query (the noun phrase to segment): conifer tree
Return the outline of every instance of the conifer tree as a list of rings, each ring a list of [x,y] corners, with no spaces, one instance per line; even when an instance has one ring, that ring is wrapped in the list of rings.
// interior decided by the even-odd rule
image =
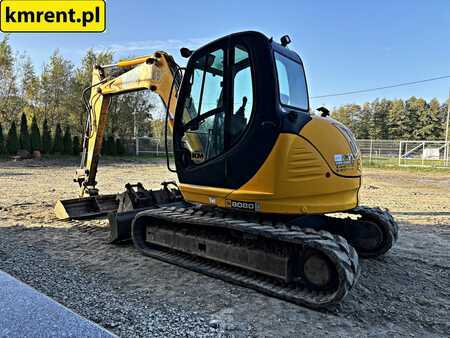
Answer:
[[[20,132],[20,149],[25,149],[23,150],[31,151],[31,144],[30,135],[28,130],[27,119],[25,113],[22,113],[21,117]]]
[[[401,121],[402,117],[405,113],[405,102],[401,99],[397,99],[392,101],[391,107],[388,113],[389,135],[390,139],[402,139],[402,130]]]
[[[42,151],[42,144],[40,132],[39,128],[37,123],[36,116],[33,116],[31,127],[31,150],[34,151],[39,150],[37,151]]]
[[[126,154],[126,150],[124,144],[120,138],[117,138],[116,141],[116,149],[117,155],[124,155]]]
[[[115,139],[113,135],[109,135],[106,140],[106,145],[105,154],[107,155],[114,156],[117,154],[116,149]]]
[[[56,127],[55,134],[54,133],[52,152],[55,154],[62,154],[64,150],[63,139],[61,125],[58,123]]]
[[[106,134],[104,134],[102,140],[101,155],[107,155],[107,151],[106,146],[107,148],[106,138]]]
[[[445,133],[444,130],[444,123],[441,122],[441,109],[439,101],[434,97],[427,106],[426,110],[421,111],[420,122],[421,120],[421,129],[419,134],[422,139],[433,140],[438,140],[442,139]]]
[[[78,156],[80,155],[81,149],[80,139],[76,134],[73,138],[72,143],[72,154]]]
[[[405,101],[405,110],[404,115],[401,116],[399,124],[400,124],[402,138],[408,140],[413,140],[416,136],[416,130],[418,129],[419,123],[418,114],[419,116],[419,103],[417,98],[413,96]]]
[[[67,155],[71,155],[73,151],[72,138],[70,131],[70,127],[66,126],[63,139],[63,153]]]
[[[5,146],[3,131],[1,123],[0,124],[0,155],[5,153]]]
[[[19,148],[19,141],[15,122],[13,121],[8,132],[6,143],[6,147],[8,155],[16,155]]]
[[[357,122],[354,127],[353,132],[355,133],[355,137],[363,139],[365,139],[369,138],[369,133],[371,117],[371,111],[369,103],[364,103],[361,107],[361,109],[358,115]]]
[[[52,141],[51,132],[48,126],[48,122],[45,118],[43,123],[42,130],[42,147],[43,153],[50,153],[52,150]]]
[[[391,101],[384,99],[375,99],[370,105],[371,114],[371,118],[369,122],[369,134],[370,138],[375,139],[386,139],[389,137],[388,122],[388,112],[391,108]]]

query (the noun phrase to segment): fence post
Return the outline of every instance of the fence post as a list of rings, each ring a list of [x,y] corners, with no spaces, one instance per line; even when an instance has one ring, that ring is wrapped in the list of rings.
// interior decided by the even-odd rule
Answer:
[[[449,143],[447,141],[444,145],[443,163],[444,165],[442,166],[447,167],[448,165],[448,154],[449,146],[448,148]]]
[[[422,157],[421,155],[422,159],[422,166],[424,166],[424,162],[425,148],[425,142],[422,142]]]
[[[135,138],[136,142],[136,156],[139,156],[139,138],[137,137]]]
[[[409,154],[408,153],[408,143],[409,145],[408,141],[406,141],[405,146],[405,155]],[[408,160],[407,156],[404,157],[405,163],[406,164],[407,162],[407,158]]]
[[[371,139],[370,142],[369,158],[369,165],[373,164],[372,163],[372,155],[373,143],[373,139]]]

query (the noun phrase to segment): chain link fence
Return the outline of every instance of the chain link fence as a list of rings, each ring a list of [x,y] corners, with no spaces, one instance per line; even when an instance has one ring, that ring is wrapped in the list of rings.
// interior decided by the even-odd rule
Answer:
[[[361,139],[357,141],[361,152],[363,161],[366,166],[390,166],[413,167],[426,167],[449,168],[449,156],[450,142],[421,140],[417,141],[395,140],[383,140]]]
[[[450,142],[438,141],[428,141],[424,140],[420,141],[390,140],[359,139],[357,142],[362,155],[363,161],[365,166],[391,166],[414,167],[427,167],[450,168],[449,154],[450,152]],[[128,153],[138,156],[165,157],[165,144],[164,139],[147,137],[140,137],[136,140],[132,139],[126,142]],[[167,140],[169,150],[169,154],[172,155],[173,149],[172,137]]]
[[[360,149],[364,164],[367,165],[396,165],[398,161],[400,141],[398,140],[384,140],[362,139],[358,139],[357,142]]]
[[[132,154],[138,156],[165,157],[165,143],[164,139],[148,137],[141,137],[134,139],[135,138],[126,141],[127,153]],[[173,152],[173,145],[172,138],[168,138],[167,142],[170,156]]]
[[[449,168],[449,150],[450,142],[438,141],[401,141],[399,148],[399,166],[410,167],[426,167]]]

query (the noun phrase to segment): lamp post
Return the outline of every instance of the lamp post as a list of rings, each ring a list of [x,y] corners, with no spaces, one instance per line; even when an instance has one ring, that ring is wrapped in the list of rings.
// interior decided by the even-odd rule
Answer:
[[[139,156],[139,145],[138,132],[138,128],[136,118],[136,111],[135,111],[132,113],[133,117],[134,135],[135,141],[135,148],[136,156]]]
[[[450,89],[449,91],[449,95],[447,111],[446,125],[445,138],[445,159],[444,157],[445,166],[448,166],[449,154],[449,132],[450,114]]]

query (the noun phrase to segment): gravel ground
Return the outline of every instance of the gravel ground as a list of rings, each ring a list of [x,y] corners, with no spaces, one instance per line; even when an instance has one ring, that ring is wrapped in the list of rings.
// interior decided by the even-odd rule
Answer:
[[[56,199],[75,197],[77,192],[71,180],[76,162],[46,161],[42,162],[25,161],[21,162],[0,162],[0,268],[34,287],[75,311],[120,336],[245,336],[387,336],[450,336],[450,174],[367,170],[361,195],[363,204],[388,206],[400,223],[400,239],[396,246],[384,257],[371,260],[361,260],[362,273],[357,285],[340,306],[324,311],[314,311],[142,256],[130,245],[114,246],[106,243],[107,225],[106,220],[61,222],[54,218],[52,208]],[[138,162],[107,162],[102,164],[98,177],[99,187],[103,193],[120,191],[126,182],[142,181],[147,187],[157,187],[160,181],[173,178],[161,164]]]

